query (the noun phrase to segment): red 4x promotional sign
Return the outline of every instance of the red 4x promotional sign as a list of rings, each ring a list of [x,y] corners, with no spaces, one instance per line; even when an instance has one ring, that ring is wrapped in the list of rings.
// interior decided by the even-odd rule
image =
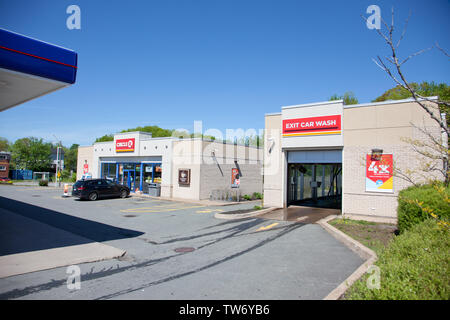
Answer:
[[[130,138],[128,139],[117,139],[116,142],[116,152],[131,152],[135,150],[135,138]]]
[[[366,154],[366,191],[375,192],[393,192],[393,158],[392,154],[384,154],[378,159],[373,158],[371,154]]]

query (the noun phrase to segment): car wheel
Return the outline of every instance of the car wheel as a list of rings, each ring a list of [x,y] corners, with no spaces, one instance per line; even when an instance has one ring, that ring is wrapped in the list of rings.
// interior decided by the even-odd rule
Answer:
[[[126,198],[127,196],[127,191],[126,190],[122,190],[120,194],[120,198]]]
[[[98,194],[95,192],[93,192],[89,194],[89,200],[94,201],[98,199]]]

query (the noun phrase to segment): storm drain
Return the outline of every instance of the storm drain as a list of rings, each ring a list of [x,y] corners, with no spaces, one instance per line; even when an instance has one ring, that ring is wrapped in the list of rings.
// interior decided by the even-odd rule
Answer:
[[[191,252],[195,250],[195,248],[191,247],[179,247],[181,248],[177,248],[173,250],[178,253],[182,253]]]
[[[41,195],[32,195],[32,197],[41,197]]]
[[[131,218],[132,217],[136,217],[136,215],[128,214],[130,215],[124,215],[124,217]]]

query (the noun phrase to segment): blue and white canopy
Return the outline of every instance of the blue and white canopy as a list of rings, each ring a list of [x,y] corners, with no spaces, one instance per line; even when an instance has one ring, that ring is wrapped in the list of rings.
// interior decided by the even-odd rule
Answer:
[[[67,49],[2,29],[0,29],[0,111],[1,111],[75,83],[77,70],[77,53],[71,50]]]

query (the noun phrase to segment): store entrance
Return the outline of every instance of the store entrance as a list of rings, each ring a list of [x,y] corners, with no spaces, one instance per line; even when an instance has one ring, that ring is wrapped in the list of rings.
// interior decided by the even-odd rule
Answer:
[[[123,184],[127,185],[132,191],[136,188],[134,188],[135,184],[135,170],[124,170],[123,173]]]
[[[342,189],[342,163],[290,163],[288,166],[288,197],[287,201],[288,205],[295,205],[317,207],[341,209]]]

